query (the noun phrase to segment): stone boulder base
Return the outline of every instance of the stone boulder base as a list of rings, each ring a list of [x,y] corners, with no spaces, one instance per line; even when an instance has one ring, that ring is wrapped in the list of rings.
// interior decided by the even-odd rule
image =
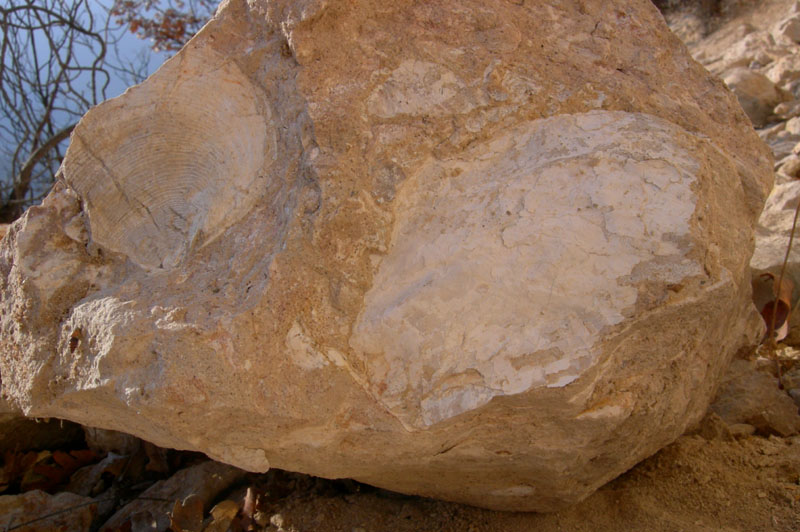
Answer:
[[[550,511],[580,499],[673,440],[703,416],[730,356],[761,332],[748,290],[754,224],[771,184],[771,159],[732,94],[691,59],[648,0],[592,2],[230,0],[195,38],[148,81],[87,113],[75,131],[55,189],[13,226],[0,248],[0,367],[4,392],[29,415],[59,417],[136,435],[161,446],[203,451],[215,459],[256,472],[276,467],[328,477],[350,477],[382,487],[499,509]]]

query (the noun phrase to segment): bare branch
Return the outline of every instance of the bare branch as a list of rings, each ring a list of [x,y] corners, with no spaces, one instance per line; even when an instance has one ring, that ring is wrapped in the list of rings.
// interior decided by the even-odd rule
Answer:
[[[20,171],[14,180],[12,190],[2,207],[0,207],[0,223],[9,223],[18,217],[24,209],[25,197],[30,188],[31,178],[36,165],[63,141],[68,138],[77,123],[73,123],[59,131],[33,152],[24,163]]]
[[[0,222],[11,222],[49,190],[64,153],[71,130],[82,115],[91,107],[106,99],[112,80],[140,83],[148,74],[152,50],[144,49],[149,55],[123,53],[121,43],[129,30],[143,37],[156,39],[152,47],[177,50],[208,18],[218,0],[116,0],[107,4],[90,0],[4,0],[0,5],[0,177]]]

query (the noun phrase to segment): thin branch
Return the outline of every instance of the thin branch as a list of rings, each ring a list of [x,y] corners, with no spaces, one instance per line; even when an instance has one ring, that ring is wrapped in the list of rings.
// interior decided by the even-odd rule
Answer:
[[[21,213],[23,201],[30,188],[32,174],[35,167],[52,150],[60,143],[68,138],[76,125],[77,124],[73,123],[62,129],[40,146],[31,154],[23,165],[19,173],[14,179],[12,191],[8,198],[0,208],[0,223],[9,223],[18,217]]]
[[[0,163],[5,165],[0,176],[0,221],[12,221],[50,187],[63,154],[70,127],[91,107],[106,99],[111,82],[118,79],[139,83],[148,75],[149,57],[123,56],[119,44],[129,29],[135,32],[146,21],[150,28],[169,41],[166,48],[177,49],[206,21],[218,0],[130,0],[104,3],[88,0],[0,0],[0,146]]]

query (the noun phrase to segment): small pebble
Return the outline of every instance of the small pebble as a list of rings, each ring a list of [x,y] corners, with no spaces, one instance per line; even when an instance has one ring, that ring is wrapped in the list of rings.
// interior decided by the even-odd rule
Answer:
[[[731,433],[735,438],[739,438],[749,436],[755,433],[755,427],[751,425],[743,423],[739,423],[728,426]]]

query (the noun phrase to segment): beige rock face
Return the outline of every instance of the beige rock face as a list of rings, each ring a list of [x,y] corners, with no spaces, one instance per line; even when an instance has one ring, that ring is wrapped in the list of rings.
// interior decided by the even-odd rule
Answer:
[[[77,127],[55,191],[12,226],[0,249],[3,392],[30,415],[63,417],[106,429],[129,432],[161,446],[200,450],[212,457],[252,471],[278,467],[329,477],[349,477],[388,488],[501,509],[549,511],[578,500],[671,441],[703,416],[729,357],[761,331],[748,293],[752,229],[771,184],[771,159],[730,92],[692,60],[647,0],[599,2],[230,1],[193,41],[146,83],[91,111]]]

